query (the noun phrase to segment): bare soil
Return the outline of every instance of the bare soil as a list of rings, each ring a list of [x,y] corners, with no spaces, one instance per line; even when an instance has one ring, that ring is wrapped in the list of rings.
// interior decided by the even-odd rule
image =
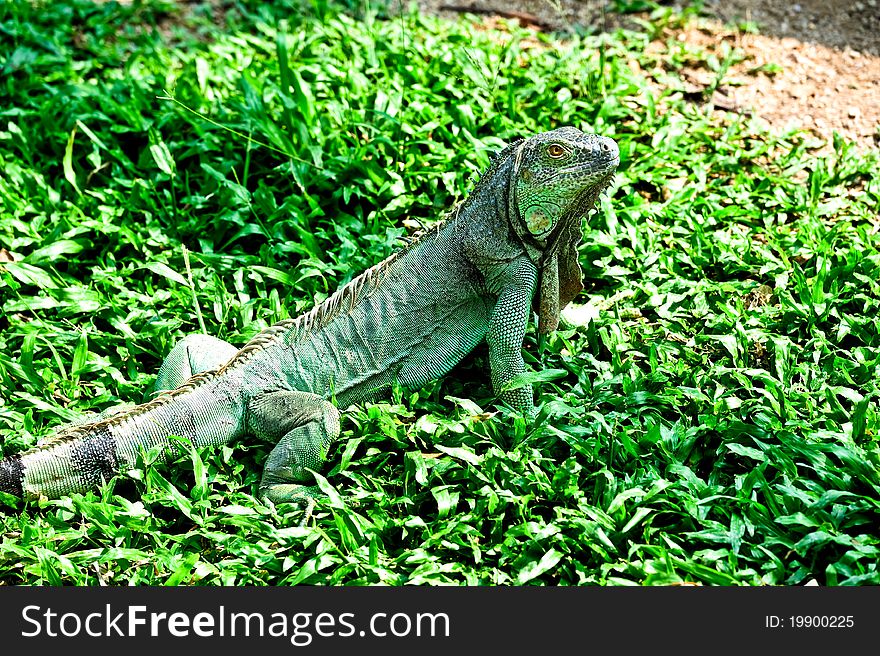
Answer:
[[[742,51],[746,58],[731,67],[712,99],[717,109],[754,114],[775,129],[799,128],[810,132],[830,143],[834,132],[864,149],[880,146],[880,57],[861,53],[850,48],[840,50],[823,45],[801,41],[793,37],[775,37],[724,29],[718,22],[691,23],[691,25],[670,35],[679,41],[699,46],[722,57],[722,44],[726,43]],[[685,69],[680,72],[685,82],[699,90],[710,87],[715,75],[703,69]]]
[[[705,0],[705,6],[710,15],[726,23],[746,21],[756,23],[763,35],[781,38],[790,37],[802,42],[820,44],[842,51],[850,49],[866,54],[880,55],[880,0],[797,0],[793,2],[774,0]]]
[[[830,144],[834,131],[863,149],[880,147],[880,0],[799,0],[705,0],[704,19],[693,22],[683,29],[665,30],[650,47],[660,52],[671,39],[722,55],[723,43],[739,49],[743,60],[733,65],[712,99],[717,109],[752,114],[779,130],[797,128],[809,131]],[[467,8],[480,13],[474,16],[480,22],[495,22],[498,16],[516,19],[534,29],[570,31],[580,26],[604,31],[634,26],[633,18],[607,12],[608,0],[418,0],[422,9],[449,18],[464,14]],[[692,69],[680,71],[684,82],[695,97],[713,83],[714,77],[706,70]]]

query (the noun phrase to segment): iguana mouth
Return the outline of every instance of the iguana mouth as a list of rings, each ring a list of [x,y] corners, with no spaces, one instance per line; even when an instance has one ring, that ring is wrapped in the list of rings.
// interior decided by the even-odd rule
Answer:
[[[608,173],[583,190],[575,199],[568,210],[560,221],[560,226],[564,223],[583,218],[590,210],[594,209],[596,201],[600,195],[610,184],[613,179],[615,168],[611,168]],[[615,158],[618,162],[620,158]]]
[[[536,235],[529,231],[516,205],[516,195],[511,196],[511,210],[513,214],[518,238],[527,248],[528,255],[540,270],[550,260],[557,249],[562,235],[572,224],[580,221],[593,209],[600,194],[611,183],[620,160],[619,153],[614,153],[597,162],[593,161],[577,164],[560,170],[551,178],[544,180],[544,184],[563,175],[576,179],[591,178],[596,168],[605,173],[585,184],[557,222],[556,226],[547,234],[543,236]],[[579,171],[585,172],[578,176]]]
[[[558,169],[556,176],[553,178],[563,175],[577,177],[579,172],[587,172],[588,175],[593,174],[599,171],[609,170],[614,171],[620,163],[619,153],[615,155],[610,155],[602,159],[595,159],[588,162],[575,164],[569,167]]]

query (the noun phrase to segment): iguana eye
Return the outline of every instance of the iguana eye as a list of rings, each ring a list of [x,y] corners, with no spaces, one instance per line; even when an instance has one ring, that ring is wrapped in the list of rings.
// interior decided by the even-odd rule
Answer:
[[[556,159],[562,158],[567,152],[565,148],[558,144],[551,144],[547,150],[548,155],[553,158]]]

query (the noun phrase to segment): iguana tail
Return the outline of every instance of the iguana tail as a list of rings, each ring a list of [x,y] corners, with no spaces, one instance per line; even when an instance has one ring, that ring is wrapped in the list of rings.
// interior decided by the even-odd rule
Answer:
[[[0,491],[21,498],[23,495],[23,489],[24,467],[21,454],[16,454],[0,461]]]
[[[0,462],[0,490],[20,498],[44,496],[55,497],[74,492],[81,492],[93,488],[103,480],[108,480],[119,471],[118,442],[102,421],[76,427],[30,450],[10,456]]]
[[[161,395],[152,401],[84,424],[68,426],[36,447],[0,460],[0,491],[22,498],[48,497],[53,498],[94,489],[120,472],[136,465],[138,455],[154,447],[170,445],[169,436],[177,436],[190,440],[197,446],[225,443],[243,433],[244,405],[228,397],[218,402],[216,385],[212,385],[213,373],[193,377],[185,386]]]

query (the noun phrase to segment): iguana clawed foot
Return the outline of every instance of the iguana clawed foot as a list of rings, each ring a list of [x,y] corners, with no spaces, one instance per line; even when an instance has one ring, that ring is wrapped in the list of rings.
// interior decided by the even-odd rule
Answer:
[[[303,527],[311,517],[316,505],[316,499],[323,495],[318,487],[299,484],[290,484],[280,483],[266,486],[265,489],[261,484],[260,493],[261,500],[273,502],[273,504],[290,503],[298,505],[303,513],[298,525]]]

